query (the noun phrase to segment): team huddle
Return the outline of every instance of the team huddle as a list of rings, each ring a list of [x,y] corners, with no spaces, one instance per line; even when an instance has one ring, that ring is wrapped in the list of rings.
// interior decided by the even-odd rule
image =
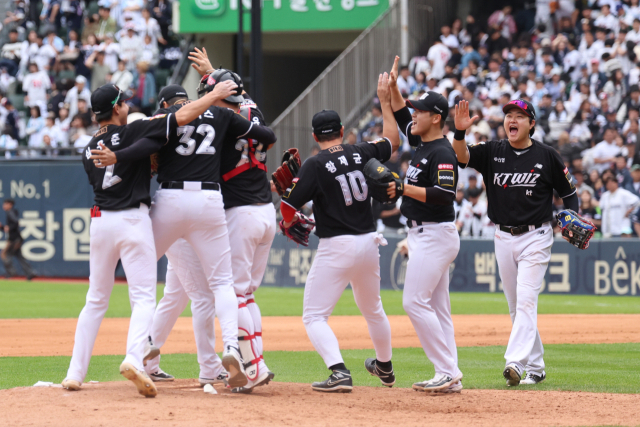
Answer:
[[[578,204],[572,179],[557,153],[531,138],[536,114],[529,102],[517,99],[504,106],[506,139],[467,147],[463,136],[472,123],[465,100],[455,107],[455,137],[451,143],[441,132],[450,110],[446,98],[435,92],[427,92],[418,100],[405,102],[397,86],[397,57],[393,69],[379,77],[377,91],[383,114],[383,138],[367,143],[343,144],[344,131],[339,114],[329,109],[316,113],[311,121],[312,133],[321,151],[301,164],[296,148],[286,151],[281,166],[273,173],[273,185],[282,196],[280,231],[298,244],[307,245],[312,231],[321,239],[305,286],[302,319],[310,340],[331,372],[327,380],[312,383],[312,390],[323,392],[351,392],[354,383],[327,320],[349,282],[367,324],[376,355],[364,361],[364,369],[391,388],[396,379],[392,364],[391,329],[380,298],[379,246],[388,243],[375,229],[370,198],[393,204],[402,196],[401,212],[407,218],[409,255],[402,303],[427,356],[435,368],[435,377],[412,385],[416,391],[457,394],[462,388],[449,295],[449,268],[460,248],[453,205],[460,167],[474,167],[486,178],[490,218],[496,225],[496,255],[513,325],[503,374],[508,385],[537,384],[546,378],[542,344],[537,329],[537,298],[550,257],[553,189],[563,197],[566,210],[560,214],[565,239],[585,250],[594,227],[575,214]],[[62,387],[79,391],[86,376],[97,333],[108,306],[118,259],[126,272],[132,311],[125,358],[119,370],[147,398],[158,394],[154,382],[173,381],[174,377],[160,368],[160,350],[190,299],[201,386],[222,383],[236,393],[248,393],[274,379],[263,357],[261,313],[253,294],[261,283],[276,230],[276,217],[266,165],[266,153],[277,140],[255,103],[244,90],[241,78],[232,71],[212,68],[204,51],[196,50],[190,57],[201,76],[197,100],[190,101],[184,88],[170,84],[158,93],[160,108],[152,117],[127,124],[129,95],[110,83],[95,90],[90,100],[100,128],[85,149],[82,161],[95,195],[90,232],[90,285],[85,305],[78,319],[72,359]],[[405,183],[383,165],[400,146],[399,128],[415,150]],[[156,308],[157,260],[166,254],[168,262],[164,295]],[[221,359],[215,352],[214,315],[219,319],[224,347]],[[150,198],[150,177],[156,175],[161,188]],[[299,210],[312,200],[313,220]]]

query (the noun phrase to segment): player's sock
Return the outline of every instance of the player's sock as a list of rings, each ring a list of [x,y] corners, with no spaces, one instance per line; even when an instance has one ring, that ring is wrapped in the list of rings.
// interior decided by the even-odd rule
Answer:
[[[259,368],[260,356],[257,352],[257,345],[255,336],[254,323],[250,311],[247,306],[245,297],[237,295],[238,307],[238,339],[240,351],[245,365],[246,376],[250,380],[255,380],[259,374]]]
[[[389,371],[392,369],[392,365],[391,361],[383,362],[380,361],[376,359],[376,365],[381,369],[384,371]]]
[[[346,365],[343,363],[337,363],[339,364],[335,364],[329,367],[329,369],[333,371],[336,370],[347,370]]]

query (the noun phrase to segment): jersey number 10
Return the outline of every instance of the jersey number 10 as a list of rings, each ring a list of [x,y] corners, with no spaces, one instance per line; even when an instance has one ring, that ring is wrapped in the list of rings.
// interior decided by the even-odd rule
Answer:
[[[348,206],[352,205],[354,197],[357,201],[366,201],[368,194],[368,187],[366,181],[366,179],[361,171],[358,170],[345,174],[334,177],[340,184],[347,207]]]

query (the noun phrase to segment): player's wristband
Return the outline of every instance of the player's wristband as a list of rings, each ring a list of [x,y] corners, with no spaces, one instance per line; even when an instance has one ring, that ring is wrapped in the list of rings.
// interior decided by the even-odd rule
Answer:
[[[460,141],[465,140],[466,130],[461,130],[455,129],[454,136],[454,140],[458,140]]]

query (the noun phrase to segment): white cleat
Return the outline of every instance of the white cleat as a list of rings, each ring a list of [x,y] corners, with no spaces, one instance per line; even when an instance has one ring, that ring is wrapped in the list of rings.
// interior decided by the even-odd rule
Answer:
[[[140,394],[146,397],[155,397],[157,394],[157,390],[155,385],[151,379],[147,376],[145,372],[140,371],[134,367],[131,363],[123,362],[120,366],[120,372],[124,377],[133,382],[136,386]]]
[[[71,391],[77,391],[81,389],[81,384],[79,381],[71,379],[64,379],[61,384],[63,388],[64,388]]]
[[[223,354],[222,362],[223,366],[229,375],[228,380],[229,387],[233,388],[244,387],[248,382],[245,372],[242,359],[239,350],[236,348],[231,346],[227,346]]]
[[[543,371],[541,375],[539,375],[531,373],[527,373],[524,379],[521,380],[519,384],[522,385],[533,385],[538,384],[542,382],[546,379],[546,372]]]

